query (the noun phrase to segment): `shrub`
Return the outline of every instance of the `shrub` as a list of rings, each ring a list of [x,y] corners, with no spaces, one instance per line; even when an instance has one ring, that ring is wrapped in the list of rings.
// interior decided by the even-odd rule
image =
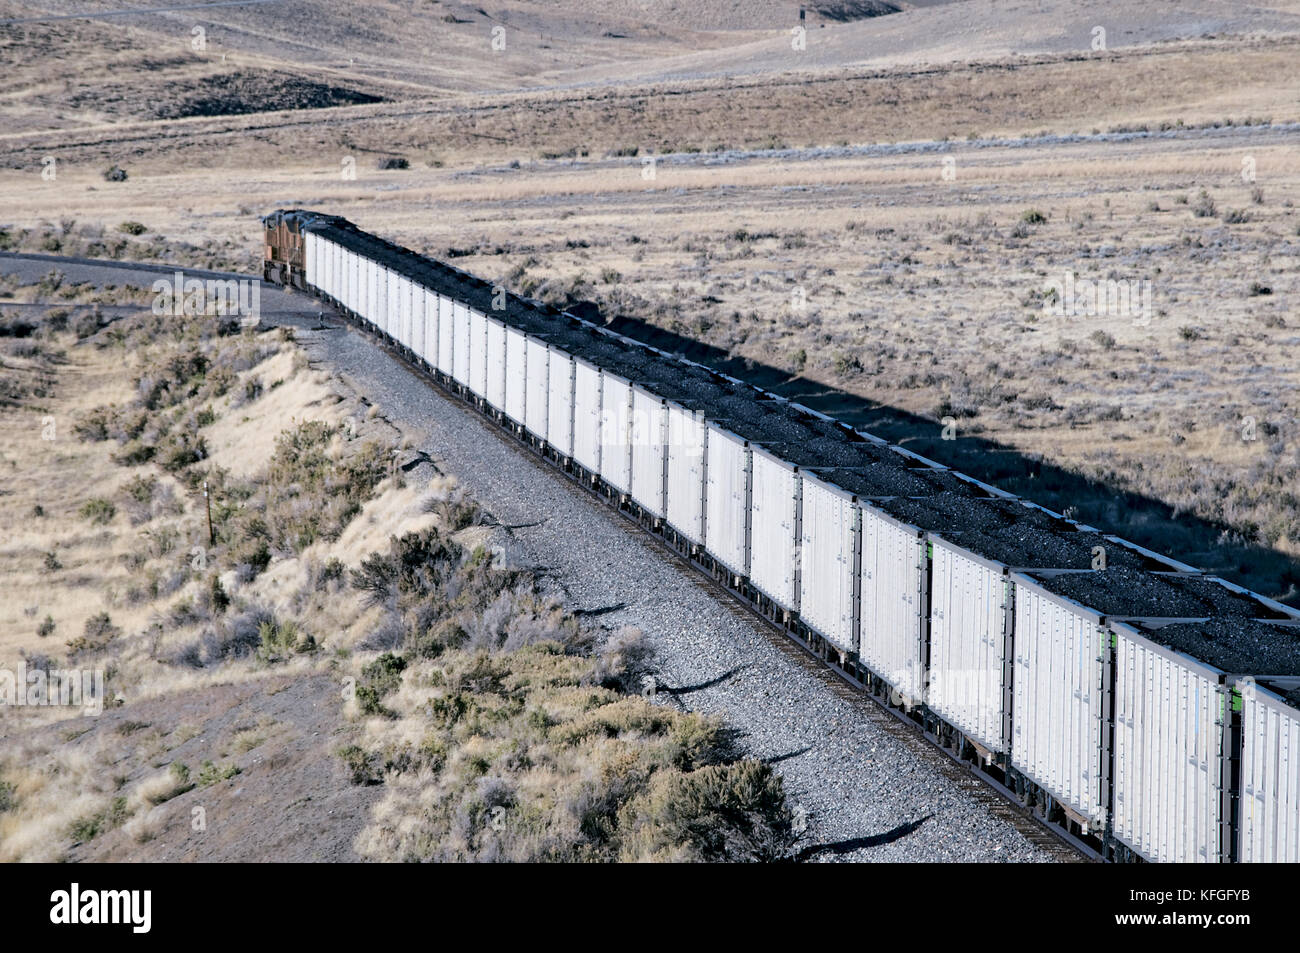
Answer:
[[[230,557],[235,566],[237,579],[242,583],[248,582],[264,571],[269,564],[271,555],[267,538],[257,533],[258,524],[253,523],[254,532],[245,535],[239,543],[231,548]]]
[[[98,315],[90,312],[80,314],[73,324],[73,332],[79,340],[87,338],[95,334],[100,329],[100,319]]]
[[[437,513],[446,532],[453,533],[480,523],[483,515],[480,507],[461,490],[447,499],[433,500],[426,504],[426,511]]]
[[[245,382],[245,385],[241,395],[232,402],[233,406],[238,407],[257,400],[262,394],[264,390],[264,386],[260,378],[252,378]],[[215,420],[215,414],[211,418]]]
[[[336,557],[331,557],[322,565],[314,561],[310,562],[308,567],[309,577],[309,585],[312,590],[318,592],[330,591],[337,587],[334,585],[342,581],[346,570],[344,564]]]
[[[263,624],[274,623],[274,617],[268,609],[255,605],[233,615],[225,617],[220,623],[204,631],[196,644],[185,647],[173,658],[173,662],[199,667],[248,656],[257,652],[261,648]]]
[[[1034,208],[1030,208],[1022,213],[1020,220],[1022,223],[1030,225],[1046,223],[1048,217],[1040,211]]]
[[[228,764],[223,767],[219,767],[210,760],[205,760],[201,766],[197,781],[197,785],[201,787],[211,785],[220,781],[228,780],[242,772],[235,764]]]
[[[230,599],[218,575],[212,575],[209,585],[209,603],[214,614],[220,615],[226,611],[230,604]]]
[[[116,165],[114,165],[103,171],[103,177],[106,181],[113,182],[119,182],[126,181],[128,177],[127,172]]]
[[[133,221],[124,221],[117,226],[119,231],[133,236],[137,236],[147,231],[146,226],[141,223]]]
[[[135,502],[146,506],[151,503],[158,486],[157,478],[148,474],[141,474],[134,477],[125,485],[124,490],[127,497]]]
[[[641,689],[640,679],[647,670],[652,651],[641,630],[627,626],[610,635],[600,647],[591,677],[594,683],[604,688],[632,691]]]
[[[313,420],[281,434],[269,467],[265,489],[266,509],[265,529],[270,543],[278,549],[297,553],[319,539],[333,540],[338,537],[389,470],[389,456],[377,442],[370,441],[342,456],[330,453],[330,445],[338,428]]]
[[[377,170],[404,170],[409,168],[409,162],[405,157],[389,156],[378,159],[376,164]]]
[[[93,839],[100,832],[103,821],[103,815],[93,815],[77,819],[69,825],[68,836],[76,845]]]
[[[181,432],[170,436],[160,448],[155,460],[168,472],[175,473],[206,457],[208,453],[204,436],[193,436],[187,432]]]
[[[396,717],[394,713],[383,706],[382,699],[400,686],[406,663],[404,659],[391,653],[385,653],[363,668],[361,681],[356,688],[356,698],[361,711],[366,714]]]
[[[861,373],[864,369],[859,357],[855,354],[840,352],[833,360],[833,367],[836,374],[842,377],[852,376]]]
[[[291,620],[281,622],[273,620],[262,620],[259,626],[259,643],[256,655],[260,661],[270,664],[284,660],[296,653],[312,651],[316,646],[315,640],[311,636],[301,632],[297,624]]]
[[[139,466],[153,459],[156,454],[157,447],[138,440],[133,440],[124,445],[122,449],[113,455],[112,459],[121,466]]]
[[[69,825],[68,836],[76,843],[82,843],[92,839],[102,833],[120,826],[128,817],[127,799],[121,795],[113,798],[108,807],[103,811],[76,820]]]
[[[404,534],[401,538],[390,537],[388,553],[372,552],[350,573],[353,587],[367,593],[371,602],[375,604],[386,602],[395,597],[404,594],[419,600],[434,592],[463,558],[463,548],[442,536],[436,529],[430,528],[421,532]]]
[[[112,624],[110,616],[104,611],[91,617],[86,621],[82,635],[68,642],[68,647],[72,655],[92,654],[102,651],[115,639],[122,634],[121,629]]]
[[[83,441],[98,442],[108,439],[110,434],[109,427],[113,420],[113,413],[111,409],[100,407],[90,411],[79,418],[74,424],[74,431]]]
[[[352,784],[361,785],[372,785],[382,783],[382,776],[377,769],[377,756],[367,752],[358,745],[353,744],[338,749],[336,753],[344,763],[348,770]]]
[[[625,858],[684,860],[712,862],[771,862],[785,858],[793,842],[792,816],[785,802],[782,783],[767,764],[748,759],[735,764],[707,766],[685,774],[664,774],[645,797],[633,802],[622,813],[622,825],[635,831],[624,853]]]
[[[37,633],[38,637],[42,638],[46,638],[54,634],[56,627],[55,623],[51,615],[47,615],[38,626]]]
[[[103,498],[93,498],[83,503],[79,510],[79,516],[95,525],[105,525],[110,522],[116,513],[116,508],[112,502]]]
[[[138,792],[144,800],[153,805],[158,805],[188,792],[197,786],[190,778],[190,769],[183,762],[173,761],[166,772],[141,784]]]
[[[1202,189],[1199,194],[1197,204],[1192,207],[1193,217],[1202,218],[1214,217],[1218,208],[1212,198],[1206,190]]]
[[[132,478],[123,488],[122,503],[132,525],[138,525],[149,521],[153,516],[153,503],[159,487],[157,479],[149,474],[141,474]]]

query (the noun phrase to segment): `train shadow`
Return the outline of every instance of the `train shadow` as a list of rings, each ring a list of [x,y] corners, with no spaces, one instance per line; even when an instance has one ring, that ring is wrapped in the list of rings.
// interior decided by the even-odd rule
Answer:
[[[791,859],[796,863],[802,863],[822,855],[840,856],[862,849],[878,847],[894,842],[912,834],[934,815],[928,815],[920,819],[902,824],[884,833],[848,839],[840,841],[808,846],[798,851]]]
[[[625,315],[604,323],[610,330],[701,364],[800,403],[950,467],[1011,492],[1084,523],[1207,570],[1293,606],[1300,606],[1300,559],[1263,545],[1242,542],[1229,525],[1185,513],[1158,499],[1115,487],[980,436],[961,436],[945,441],[939,422],[758,362],[733,356],[719,348]],[[579,308],[590,319],[595,307]]]
[[[661,687],[657,690],[663,694],[675,697],[679,697],[711,688],[731,679],[750,666],[746,664],[731,669],[709,680],[692,685],[676,687]]]
[[[610,614],[620,611],[628,606],[626,602],[621,602],[605,606],[592,608],[580,608],[572,610],[572,615],[582,618],[592,618]]]
[[[789,760],[796,758],[812,750],[812,746],[804,746],[806,747],[778,755],[772,756],[761,759],[763,763],[770,766]]]

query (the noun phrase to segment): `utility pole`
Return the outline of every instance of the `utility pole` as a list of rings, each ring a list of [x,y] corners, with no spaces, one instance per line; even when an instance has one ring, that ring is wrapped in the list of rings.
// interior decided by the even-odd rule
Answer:
[[[205,501],[209,534],[210,545],[215,547],[215,534],[212,522],[211,505],[209,492],[208,481],[204,480],[203,489]]]

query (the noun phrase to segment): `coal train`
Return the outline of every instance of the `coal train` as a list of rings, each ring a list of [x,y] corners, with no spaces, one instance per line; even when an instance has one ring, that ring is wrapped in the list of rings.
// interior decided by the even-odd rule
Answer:
[[[405,355],[443,389],[461,398],[717,580],[781,630],[1089,856],[1106,861],[1191,862],[1300,862],[1300,612],[1190,566],[1074,521],[779,396],[625,337],[368,234],[340,217],[294,208],[265,216],[264,279],[316,296]]]

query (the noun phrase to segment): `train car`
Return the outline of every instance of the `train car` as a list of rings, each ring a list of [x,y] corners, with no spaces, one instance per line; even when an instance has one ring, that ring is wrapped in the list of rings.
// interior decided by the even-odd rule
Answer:
[[[383,305],[386,299],[382,284],[382,268],[377,262],[367,259],[365,266],[367,274],[367,305],[368,309],[367,320],[371,327],[382,332],[384,326]]]
[[[873,506],[860,506],[860,560],[858,656],[861,662],[888,685],[907,707],[919,705],[924,699],[926,676],[926,564],[925,535],[919,528],[906,523]]]
[[[1110,748],[1107,724],[1110,685],[1106,674],[1110,640],[1102,614],[1050,591],[1029,575],[1017,573],[1012,576],[1015,593],[1011,765],[1072,815],[1087,833],[1104,827],[1107,809],[1107,782],[1104,765],[1108,764]]]
[[[454,352],[455,326],[453,301],[444,295],[437,293],[438,347],[436,370],[446,378],[454,378],[455,374]]]
[[[1226,713],[1229,697],[1225,673],[1156,642],[1132,624],[1116,622],[1109,625],[1114,662],[1114,742],[1112,827],[1117,838],[1141,857],[1156,862],[1220,862],[1224,850],[1223,787]]]
[[[829,641],[840,652],[842,662],[857,651],[857,586],[861,512],[852,493],[804,473],[801,482],[802,506],[800,558],[800,613],[802,621],[817,634]]]
[[[453,332],[452,349],[454,364],[452,375],[455,381],[467,389],[471,389],[471,320],[468,306],[458,301],[452,301],[452,322]]]
[[[500,412],[504,412],[506,408],[507,374],[507,362],[506,327],[501,321],[489,316],[485,316],[485,347],[484,360],[485,374],[483,396],[491,407]]]
[[[468,388],[472,394],[482,400],[488,400],[489,396],[488,382],[491,374],[489,348],[489,321],[484,313],[474,308],[468,308],[468,334],[467,343],[468,365]]]
[[[632,382],[606,370],[602,370],[600,387],[599,462],[598,474],[619,496],[629,494],[631,489],[632,462],[631,426]]]
[[[573,356],[558,348],[548,348],[548,378],[547,383],[548,405],[546,429],[546,440],[563,462],[573,458],[574,452],[576,368]]]
[[[1006,565],[965,550],[935,532],[928,535],[930,563],[930,614],[928,706],[991,757],[1004,758],[1009,751],[1011,738],[1010,705],[1011,586]]]
[[[439,358],[439,351],[441,339],[439,296],[431,290],[423,289],[423,323],[421,356],[428,368],[436,370],[440,367]]]
[[[709,422],[706,448],[705,483],[704,543],[706,550],[716,563],[736,577],[747,577],[749,573],[750,533],[750,449],[747,441],[715,422]]]
[[[776,607],[787,613],[797,613],[799,608],[799,566],[797,558],[802,503],[801,478],[797,468],[764,447],[751,445],[751,484],[749,522],[749,575],[751,584]]]
[[[667,522],[674,532],[694,548],[702,545],[704,538],[704,500],[706,481],[705,467],[708,430],[704,416],[671,400],[666,400],[667,418]]]
[[[518,426],[524,426],[526,419],[526,403],[528,395],[527,381],[528,365],[527,359],[528,337],[523,331],[513,327],[507,327],[505,349],[505,412],[508,418]]]
[[[402,291],[403,276],[396,270],[392,268],[386,268],[385,284],[387,303],[385,311],[386,319],[386,332],[389,338],[402,344],[403,324],[404,317],[402,303],[404,297]]]
[[[1239,682],[1237,693],[1240,709],[1241,739],[1239,826],[1238,859],[1244,862],[1300,863],[1300,711],[1285,702],[1281,695],[1270,691],[1250,678]]]
[[[643,512],[656,519],[665,518],[668,487],[667,454],[667,409],[665,400],[638,384],[632,386],[632,410],[630,437],[632,447],[630,496]]]
[[[574,461],[593,475],[599,474],[601,469],[601,454],[602,404],[601,399],[602,377],[600,368],[576,356],[573,363],[574,382],[573,393],[573,446],[572,453]]]
[[[550,377],[550,353],[548,344],[543,340],[529,336],[526,341],[525,368],[525,427],[535,440],[546,441],[548,432]]]

